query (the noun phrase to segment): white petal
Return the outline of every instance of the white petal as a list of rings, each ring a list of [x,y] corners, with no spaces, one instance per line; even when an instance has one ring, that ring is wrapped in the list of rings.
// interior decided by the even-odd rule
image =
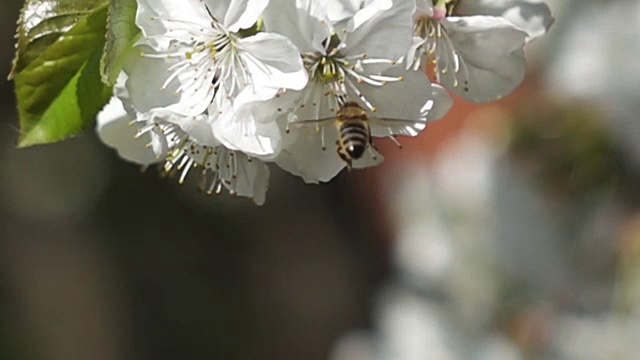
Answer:
[[[432,17],[433,15],[433,2],[430,0],[416,0],[416,15],[421,16],[425,16]]]
[[[221,144],[219,140],[216,139],[213,133],[213,129],[209,116],[205,115],[197,116],[174,116],[168,117],[167,121],[178,125],[191,139],[196,141],[198,144],[211,147],[219,146]]]
[[[319,135],[311,134],[300,134],[293,132],[284,135],[286,141],[290,142],[275,160],[276,164],[285,170],[295,175],[302,177],[306,183],[328,182],[333,178],[345,167],[345,163],[339,158],[334,146],[322,150],[322,147]],[[336,132],[332,129],[326,129],[329,131]]]
[[[294,107],[298,102],[303,91],[288,90],[288,91],[280,93],[275,97],[266,101],[253,101],[244,103],[242,106],[234,106],[233,110],[236,114],[236,116],[243,118],[252,118],[257,122],[265,124],[275,122],[278,118],[284,114],[288,114],[293,111]],[[245,92],[251,92],[246,90],[239,94],[236,100],[243,98]]]
[[[117,150],[118,154],[124,159],[136,163],[146,165],[159,161],[151,148],[146,146],[151,140],[150,135],[145,134],[136,139],[135,137],[140,127],[138,123],[131,124],[132,117],[125,111],[120,100],[114,97],[97,116],[97,132],[101,140],[109,146]]]
[[[353,169],[363,169],[373,167],[378,165],[383,162],[384,158],[375,148],[369,147],[368,148],[360,159],[353,161]]]
[[[426,121],[437,119],[444,115],[452,105],[452,99],[442,87],[432,85],[425,74],[421,72],[410,71],[397,67],[386,70],[381,74],[391,77],[403,76],[403,81],[390,82],[383,86],[370,86],[364,85],[360,87],[363,94],[376,109],[376,113],[368,113],[372,119],[371,126],[372,135],[382,137],[388,136],[392,134],[411,136],[415,136],[426,127]],[[393,119],[414,121],[413,125],[407,125],[405,121],[394,122]],[[375,118],[383,118],[384,122],[376,123]]]
[[[224,25],[229,32],[237,32],[241,29],[249,28],[254,25],[269,2],[269,0],[206,0],[205,2],[214,17]]]
[[[420,58],[415,55],[419,55],[418,51],[421,47],[425,45],[425,40],[420,37],[414,36],[412,40],[412,43],[406,55],[406,58],[403,60],[406,65],[406,69],[410,69],[412,68],[417,71],[420,66]]]
[[[266,198],[266,193],[268,188],[270,172],[266,164],[260,160],[254,159],[249,162],[245,154],[236,154],[238,163],[236,173],[237,177],[234,184],[234,190],[236,195],[248,197],[252,198],[257,205],[264,205]]]
[[[362,0],[332,0],[327,2],[327,15],[331,22],[337,23],[348,18],[352,17],[363,5],[366,2]]]
[[[425,103],[431,96],[431,84],[426,74],[416,71],[409,71],[399,67],[395,67],[382,72],[382,75],[393,77],[403,76],[401,81],[389,82],[382,86],[362,85],[359,87],[364,95],[372,104],[376,109],[375,116],[415,120],[419,120],[425,117],[421,110]]]
[[[153,151],[157,159],[161,159],[166,158],[169,147],[169,142],[167,137],[161,129],[155,127],[147,134],[150,134],[151,140],[150,144]],[[143,137],[144,135],[139,136]]]
[[[363,2],[358,9],[349,20],[347,27],[347,31],[353,31],[372,19],[378,15],[382,12],[387,11],[393,6],[393,2],[390,0],[370,0],[372,1]]]
[[[171,116],[171,113],[161,109],[143,113],[137,111],[132,102],[126,84],[129,78],[125,71],[121,71],[119,75],[116,83],[113,89],[114,97],[128,114],[130,118],[138,124],[130,125],[136,129],[155,123]],[[159,127],[154,127],[149,131],[142,135],[136,134],[145,144],[150,145],[157,159],[165,158],[169,146],[167,137]]]
[[[548,6],[541,0],[475,0],[473,1],[462,1],[456,6],[455,10],[456,14],[462,16],[481,15],[502,16],[527,33],[527,42],[535,39],[543,35],[550,27],[553,23],[554,19]]]
[[[327,17],[325,4],[316,0],[271,0],[269,6],[264,10],[263,17],[266,31],[282,34],[287,37],[302,53],[307,52],[319,52],[323,53],[325,51],[323,41],[331,36],[331,28]]]
[[[213,17],[219,22],[223,23],[226,17],[231,4],[233,0],[205,0],[204,3],[206,7]]]
[[[226,111],[213,122],[213,130],[217,139],[226,147],[232,150],[237,150],[256,157],[260,157],[264,159],[275,157],[280,150],[281,137],[279,128],[275,122],[267,123],[259,123],[254,117],[238,116],[232,111]]]
[[[453,99],[445,88],[437,84],[431,84],[431,98],[432,102],[427,102],[423,108],[423,112],[427,118],[428,121],[436,120],[444,117],[453,105]]]
[[[211,19],[201,1],[197,0],[183,0],[179,1],[171,0],[138,0],[138,5],[136,17],[136,23],[141,30],[144,37],[154,37],[154,41],[152,44],[161,47],[168,48],[172,36],[156,37],[166,35],[170,31],[182,30],[186,27],[191,28],[197,27],[210,28]],[[172,34],[173,38],[177,34]]]
[[[281,88],[299,90],[306,86],[308,78],[308,74],[303,65],[298,49],[283,35],[271,33],[259,33],[253,36],[239,40],[237,46],[240,51],[240,55],[243,61],[246,65],[247,70],[250,74],[251,86],[255,91],[259,100],[265,100],[275,95],[275,93],[266,98],[259,96],[260,88],[268,88],[277,89]]]
[[[132,54],[126,61],[125,70],[129,77],[125,84],[133,106],[140,112],[145,112],[158,108],[163,108],[187,116],[196,116],[202,114],[210,103],[213,96],[213,92],[210,85],[213,78],[213,73],[198,74],[195,70],[186,70],[165,86],[166,81],[172,73],[170,67],[175,64],[176,59],[154,58]],[[178,91],[182,82],[193,82],[195,77],[203,86],[193,86],[188,89],[192,91]],[[137,53],[155,54],[153,49],[143,46]]]
[[[130,96],[127,88],[126,87],[126,83],[129,77],[125,71],[121,71],[118,75],[117,80],[113,88],[113,95],[119,99],[126,112],[130,114],[134,114],[137,112],[131,103]],[[133,53],[135,50],[129,52]],[[128,57],[131,55],[129,53]]]
[[[345,37],[347,46],[345,50],[345,55],[358,55],[364,53],[370,58],[398,59],[405,55],[411,45],[413,36],[412,18],[415,7],[414,1],[402,0],[394,0],[393,6],[385,11],[386,1],[380,0],[367,5],[354,16],[347,26]],[[342,36],[339,30],[338,35]]]
[[[496,100],[508,94],[516,88],[523,80],[526,72],[526,62],[524,56],[523,48],[527,34],[516,28],[508,21],[499,17],[483,16],[474,16],[470,17],[450,17],[441,21],[459,57],[460,68],[458,72],[454,71],[455,56],[451,53],[443,54],[445,50],[442,46],[437,49],[441,60],[439,64],[441,83],[450,90],[462,97],[475,102],[484,102]],[[442,71],[448,65],[446,73]]]

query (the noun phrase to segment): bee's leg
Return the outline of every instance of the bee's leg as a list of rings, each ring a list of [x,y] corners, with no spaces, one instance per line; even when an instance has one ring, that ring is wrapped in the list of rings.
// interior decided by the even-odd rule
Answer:
[[[387,136],[398,146],[398,148],[402,149],[403,147],[401,143],[399,141],[395,135],[391,135]]]
[[[370,147],[377,151],[379,151],[379,150],[375,144],[372,136],[370,136],[369,139],[369,143]]]
[[[346,163],[347,167],[347,168],[350,172],[352,168],[352,160],[349,156],[342,148],[338,146],[337,151],[338,154],[341,159]]]

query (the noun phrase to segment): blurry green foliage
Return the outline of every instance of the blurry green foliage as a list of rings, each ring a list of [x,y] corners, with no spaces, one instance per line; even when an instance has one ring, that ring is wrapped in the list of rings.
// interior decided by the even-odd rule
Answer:
[[[625,194],[636,193],[633,185],[638,179],[638,175],[622,152],[611,137],[599,112],[595,109],[583,104],[564,104],[538,99],[518,109],[513,115],[514,119],[511,130],[510,152],[527,171],[557,195],[564,195],[578,197],[605,191],[620,191]]]

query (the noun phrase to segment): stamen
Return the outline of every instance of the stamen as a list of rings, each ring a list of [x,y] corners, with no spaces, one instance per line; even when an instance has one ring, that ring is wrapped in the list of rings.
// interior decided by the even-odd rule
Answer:
[[[437,19],[424,17],[417,20],[414,25],[414,34],[421,37],[424,42],[416,50],[416,54],[412,68],[417,71],[426,57],[428,62],[434,66],[435,80],[441,83],[441,76],[450,74],[453,86],[457,88],[460,84],[460,74],[462,74],[463,82],[465,86],[463,90],[468,91],[469,70],[466,63],[457,51],[449,35]],[[448,1],[446,4],[448,12],[452,11],[455,1]]]
[[[184,156],[183,156],[177,168],[179,170],[181,170],[184,166],[190,159],[191,158],[187,155],[186,155]]]
[[[358,97],[366,106],[370,111],[375,112],[376,110],[375,106],[366,99],[366,98],[351,81],[348,81],[347,84],[356,94]]]
[[[385,64],[392,65],[397,62],[395,60],[376,58],[372,59],[366,59],[360,60],[361,64],[365,65],[380,64]]]
[[[399,82],[404,80],[403,76],[399,76],[395,77],[391,76],[375,75],[371,75],[370,78],[379,81],[384,85],[388,82]]]
[[[186,157],[184,157],[188,159],[188,161],[182,172],[178,182],[179,184],[183,184],[187,174],[192,167],[193,163],[194,165],[194,161],[192,158]]]

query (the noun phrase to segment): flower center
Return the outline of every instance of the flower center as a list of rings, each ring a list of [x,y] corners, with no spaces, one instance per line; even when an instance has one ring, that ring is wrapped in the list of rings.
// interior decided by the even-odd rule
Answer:
[[[417,51],[417,55],[412,66],[417,70],[420,66],[422,59],[426,57],[428,65],[432,67],[435,75],[436,81],[440,82],[441,76],[450,75],[453,77],[453,86],[457,87],[461,84],[457,77],[462,76],[462,82],[464,86],[464,90],[468,92],[468,83],[469,75],[467,65],[456,49],[441,21],[446,16],[450,15],[457,0],[434,0],[434,16],[432,17],[423,15],[416,18],[414,22],[414,35],[423,39],[424,43]],[[441,18],[436,17],[436,9],[438,7],[447,14]]]
[[[413,31],[415,35],[423,39],[427,39],[435,33],[436,29],[439,25],[438,21],[434,18],[422,15],[416,18],[414,22]]]
[[[328,97],[331,110],[335,112],[346,102],[354,99],[349,99],[348,93],[355,94],[372,113],[376,111],[375,106],[368,101],[358,88],[359,84],[364,83],[375,86],[380,86],[393,81],[402,81],[402,77],[395,77],[372,74],[366,74],[365,67],[371,64],[382,64],[395,65],[396,61],[387,59],[368,59],[365,53],[347,56],[342,53],[347,52],[346,45],[335,35],[325,41],[325,53],[303,53],[303,62],[308,72],[312,89],[317,85],[322,86],[322,95]],[[303,106],[310,98],[314,98],[312,104],[322,103],[315,98],[315,91],[306,91],[299,106]]]
[[[433,0],[433,19],[439,20],[447,16],[452,15],[455,7],[458,1],[459,0]]]
[[[344,78],[344,72],[341,67],[349,64],[345,59],[344,60],[336,50],[334,52],[327,55],[318,53],[314,54],[305,54],[304,59],[304,63],[309,73],[311,80],[324,84],[328,84],[336,82],[341,82]]]
[[[212,18],[210,27],[203,27],[199,25],[183,21],[171,20],[180,31],[176,31],[176,41],[172,42],[168,49],[159,53],[141,53],[144,57],[168,59],[173,63],[167,69],[168,75],[161,88],[166,89],[174,80],[179,79],[179,85],[175,91],[186,97],[194,96],[198,99],[202,98],[204,103],[220,102],[239,93],[251,80],[245,65],[240,56],[236,43],[239,35],[227,31],[222,24]]]

